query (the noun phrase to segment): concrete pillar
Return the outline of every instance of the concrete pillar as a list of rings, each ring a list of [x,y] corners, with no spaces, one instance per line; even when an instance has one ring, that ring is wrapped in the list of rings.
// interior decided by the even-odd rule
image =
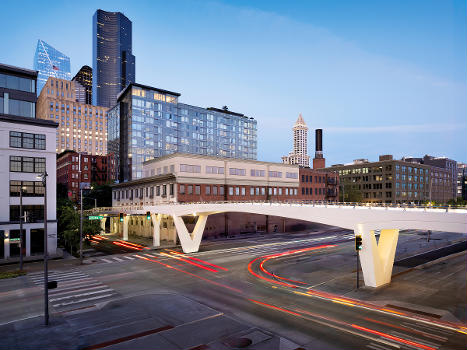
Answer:
[[[32,229],[28,228],[26,229],[25,230],[25,237],[26,251],[26,255],[28,258],[31,254],[31,230]]]
[[[5,230],[4,233],[5,237],[4,242],[4,258],[7,259],[10,257],[10,244],[9,240],[10,240],[9,232],[10,234],[9,230]]]
[[[123,219],[123,240],[128,241],[128,229],[129,219],[129,215],[125,215]]]
[[[153,214],[151,215],[153,226],[153,246],[155,247],[159,247],[160,245],[160,227],[162,216],[161,214]]]
[[[193,231],[191,234],[188,231],[182,217],[176,215],[172,215],[176,229],[177,234],[179,238],[183,252],[186,253],[198,252],[200,244],[208,216],[208,214],[201,214],[198,218],[197,222]]]
[[[362,236],[362,250],[359,252],[361,265],[363,273],[365,285],[376,288],[384,285],[390,283],[397,244],[399,232],[399,229],[382,229],[380,235],[379,242],[377,242],[373,231],[366,228],[362,225],[359,224],[354,234]]]
[[[104,218],[100,220],[101,232],[101,233],[105,233],[105,227],[107,218],[105,216]]]

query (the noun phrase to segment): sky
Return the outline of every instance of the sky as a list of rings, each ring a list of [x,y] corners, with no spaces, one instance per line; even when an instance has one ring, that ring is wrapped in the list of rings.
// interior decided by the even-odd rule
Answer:
[[[204,107],[227,105],[230,109],[258,120],[258,160],[281,162],[279,158],[292,150],[292,127],[300,112],[309,127],[309,154],[314,155],[314,128],[324,128],[323,144],[327,165],[350,162],[361,157],[376,161],[381,154],[392,154],[396,158],[425,155],[444,156],[467,163],[467,65],[467,10],[465,0],[391,0],[251,1],[155,1],[17,1],[3,0],[0,15],[1,50],[0,62],[28,68],[32,68],[37,39],[42,39],[71,58],[72,76],[84,65],[92,65],[92,17],[96,9],[123,12],[133,23],[133,53],[136,58],[136,82],[181,93],[181,102]]]

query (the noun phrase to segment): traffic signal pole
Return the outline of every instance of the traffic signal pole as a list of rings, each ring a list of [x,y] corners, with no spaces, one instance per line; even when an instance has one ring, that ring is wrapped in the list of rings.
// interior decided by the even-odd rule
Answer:
[[[359,289],[359,253],[357,250],[357,284],[356,282],[357,286],[357,289]]]
[[[357,284],[357,289],[359,289],[359,264],[360,266],[359,257],[359,252],[362,248],[362,244],[363,244],[361,235],[356,235],[355,238],[355,248],[357,255],[357,281],[356,286]]]

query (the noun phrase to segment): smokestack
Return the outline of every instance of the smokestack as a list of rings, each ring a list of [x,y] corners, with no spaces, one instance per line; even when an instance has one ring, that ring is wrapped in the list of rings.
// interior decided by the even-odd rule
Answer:
[[[316,129],[315,132],[315,158],[323,158],[323,154],[322,137],[322,129]]]

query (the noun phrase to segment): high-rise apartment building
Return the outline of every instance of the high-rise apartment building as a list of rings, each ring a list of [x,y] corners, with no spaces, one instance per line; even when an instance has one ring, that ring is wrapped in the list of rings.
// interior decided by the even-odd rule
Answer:
[[[204,108],[183,104],[178,101],[180,94],[173,92],[139,84],[131,83],[119,95],[117,105],[108,111],[108,152],[116,155],[120,181],[134,180],[143,177],[143,162],[158,157],[178,152],[255,160],[257,156],[257,122],[253,119],[239,113],[232,112],[226,109]]]
[[[115,105],[117,99],[117,95],[130,83],[135,82],[135,58],[132,52],[132,23],[126,16],[119,12],[108,12],[98,9],[93,17],[93,93],[92,91],[93,104],[98,106],[111,107]]]
[[[81,85],[74,81],[69,81],[61,79],[49,78],[38,99],[37,106],[37,118],[56,121],[59,125],[56,136],[56,152],[60,153],[66,150],[72,150],[82,153],[82,152],[94,155],[107,155],[107,108],[98,106],[91,105],[79,102],[77,94]]]
[[[285,164],[297,164],[303,167],[309,167],[309,162],[310,158],[308,155],[307,136],[308,132],[308,128],[301,114],[299,116],[293,128],[293,151],[287,156],[282,156],[282,162]]]
[[[24,108],[29,111],[36,109],[30,107],[30,103],[35,104],[36,97],[35,92],[37,72],[27,69],[0,64],[0,107],[0,142],[0,262],[9,261],[19,258],[21,248],[20,217],[26,217],[22,224],[23,232],[22,245],[25,259],[35,255],[43,255],[44,249],[44,201],[45,191],[42,181],[37,176],[47,171],[47,214],[48,230],[47,235],[48,253],[52,255],[56,254],[57,238],[56,205],[56,155],[54,149],[55,130],[58,126],[56,122],[36,119],[34,115],[19,115],[15,112]]]
[[[92,68],[86,65],[81,67],[81,68],[78,72],[73,78],[72,80],[77,82],[84,87],[84,99],[83,103],[91,105],[92,103]]]
[[[38,71],[37,82],[37,95],[39,95],[43,87],[46,83],[49,77],[52,77],[67,80],[71,80],[70,58],[40,39],[39,38],[37,45],[33,64],[33,68]]]

